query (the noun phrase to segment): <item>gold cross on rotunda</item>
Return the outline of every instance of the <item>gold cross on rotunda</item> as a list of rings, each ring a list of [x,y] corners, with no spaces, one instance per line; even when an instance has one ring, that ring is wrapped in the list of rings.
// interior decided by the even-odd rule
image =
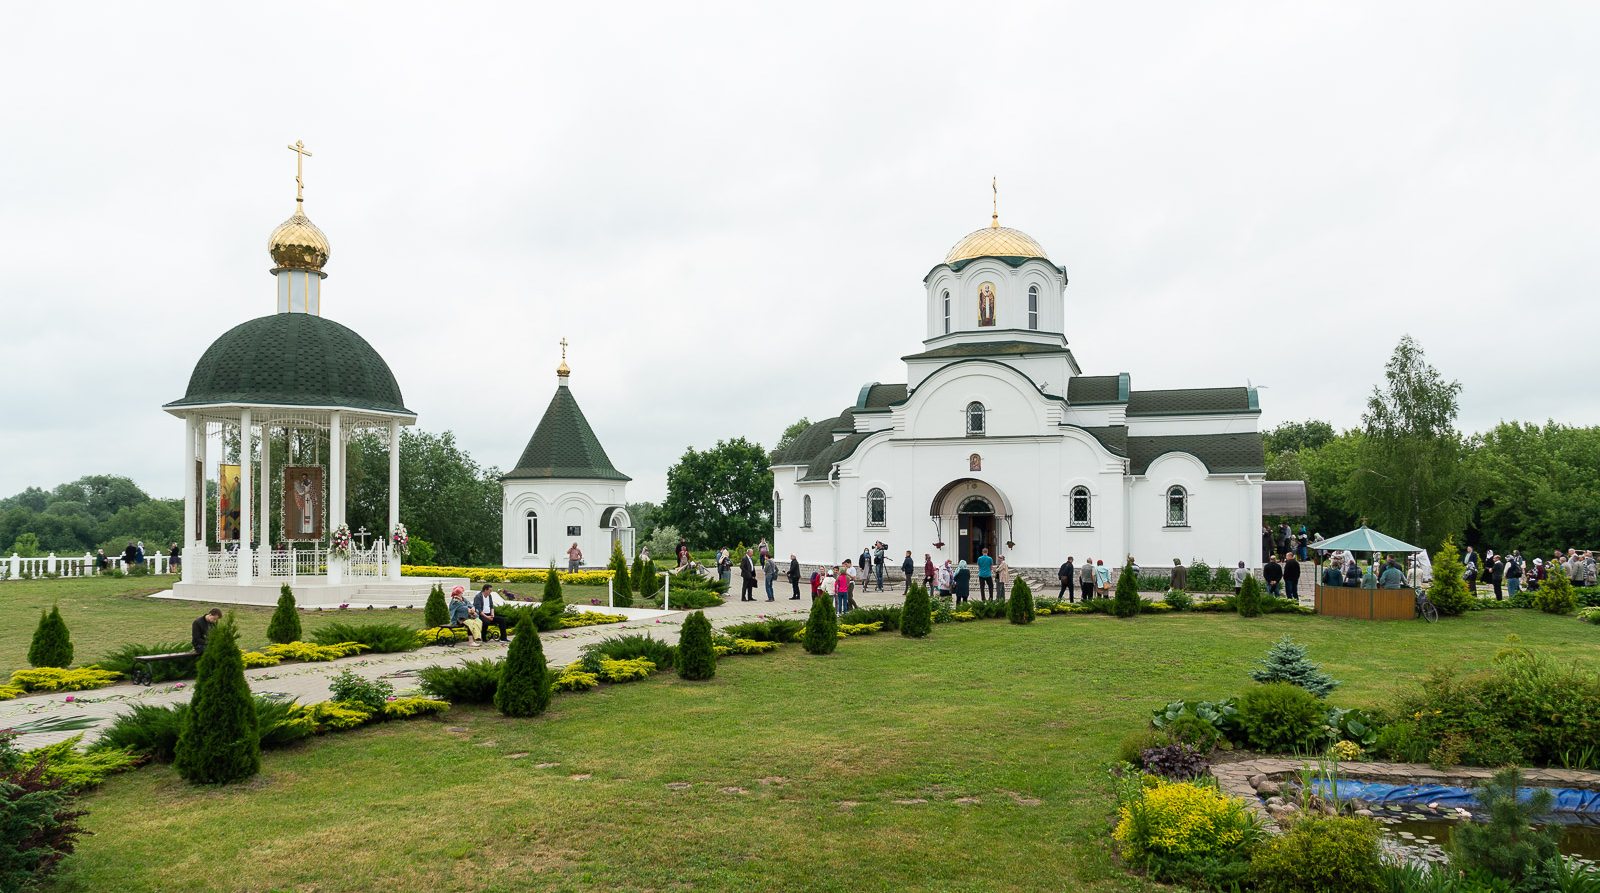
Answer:
[[[564,336],[559,343],[562,349],[562,361],[557,371],[559,376],[565,377],[571,373],[566,361],[568,342]]]
[[[997,177],[992,177],[993,204],[993,209],[991,227],[998,228],[998,200]]]
[[[295,144],[286,147],[297,154],[296,173],[297,194],[296,199],[297,203],[303,204],[303,159],[313,154],[305,149],[303,141],[297,140]]]

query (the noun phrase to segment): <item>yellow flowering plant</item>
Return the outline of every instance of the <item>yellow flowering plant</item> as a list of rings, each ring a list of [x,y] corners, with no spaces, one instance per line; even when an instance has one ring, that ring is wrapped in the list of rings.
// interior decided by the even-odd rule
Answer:
[[[11,674],[9,687],[18,687],[27,692],[48,691],[69,691],[100,688],[112,684],[121,676],[115,672],[91,667],[73,668],[40,667],[15,671]]]
[[[464,577],[474,581],[512,584],[523,583],[544,583],[550,568],[509,568],[415,565],[404,565],[401,570],[402,576],[441,577]],[[613,571],[605,568],[572,572],[557,570],[558,580],[563,584],[602,585],[613,577]]]
[[[1242,800],[1224,795],[1214,787],[1188,782],[1158,782],[1121,806],[1113,837],[1121,847],[1124,857],[1134,864],[1146,865],[1152,858],[1219,855],[1239,850],[1255,841],[1260,836],[1260,824]]]
[[[309,642],[297,641],[289,643],[275,644],[267,646],[262,653],[265,657],[285,660],[311,662],[329,661],[361,653],[369,649],[367,645],[357,642],[346,642],[329,645],[321,645]]]

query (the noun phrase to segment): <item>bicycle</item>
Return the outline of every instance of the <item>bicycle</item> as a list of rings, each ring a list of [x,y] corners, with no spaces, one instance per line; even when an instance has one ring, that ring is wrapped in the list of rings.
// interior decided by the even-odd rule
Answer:
[[[1431,624],[1437,621],[1439,615],[1436,607],[1428,597],[1425,591],[1417,590],[1415,599],[1417,616]]]

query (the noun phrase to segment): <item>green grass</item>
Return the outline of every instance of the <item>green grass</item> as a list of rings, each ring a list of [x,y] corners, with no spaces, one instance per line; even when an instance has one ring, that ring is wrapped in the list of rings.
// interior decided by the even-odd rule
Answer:
[[[1106,768],[1121,737],[1146,723],[1150,710],[1175,698],[1231,696],[1252,684],[1246,673],[1276,639],[1290,632],[1343,684],[1330,700],[1345,706],[1367,704],[1409,685],[1430,665],[1482,666],[1511,633],[1557,658],[1595,662],[1600,627],[1527,611],[1494,611],[1430,625],[1281,616],[1179,615],[1124,621],[1098,616],[1046,617],[1027,627],[995,621],[938,627],[926,641],[886,635],[844,640],[834,656],[814,657],[791,645],[770,656],[724,659],[713,681],[687,684],[671,676],[556,698],[548,715],[509,721],[488,710],[456,709],[442,719],[397,723],[318,740],[267,756],[259,779],[227,790],[191,788],[163,765],[116,777],[85,800],[89,830],[50,891],[210,891],[225,877],[230,889],[352,891],[380,889],[601,891],[758,890],[875,891],[1101,891],[1157,889],[1119,869],[1110,852]]]
[[[0,628],[0,679],[7,678],[12,670],[27,667],[26,654],[40,611],[58,603],[73,639],[75,664],[88,664],[122,644],[188,641],[192,621],[211,607],[204,603],[150,599],[149,594],[170,589],[175,576],[115,579],[106,577],[0,582],[0,615],[12,620]],[[306,636],[321,625],[336,620],[357,623],[369,620],[423,625],[421,608],[412,610],[301,611],[303,628]],[[274,607],[220,606],[233,613],[241,630],[241,644],[248,648],[266,645],[266,629]],[[570,603],[598,598],[605,604],[605,586],[563,586],[564,598]]]

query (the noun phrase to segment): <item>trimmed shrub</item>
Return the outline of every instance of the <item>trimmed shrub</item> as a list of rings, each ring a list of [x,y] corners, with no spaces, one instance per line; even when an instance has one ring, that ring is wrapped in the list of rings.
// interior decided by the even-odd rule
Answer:
[[[1145,787],[1141,794],[1122,806],[1113,837],[1121,845],[1124,858],[1134,865],[1148,867],[1162,859],[1214,856],[1241,851],[1252,843],[1259,834],[1256,823],[1243,801],[1225,796],[1215,788],[1184,782],[1167,783],[1159,782],[1153,787]]]
[[[600,673],[600,662],[605,659],[625,661],[641,658],[649,660],[654,666],[663,670],[673,668],[677,657],[677,647],[647,634],[626,634],[608,637],[584,647],[579,661],[586,672]]]
[[[921,583],[913,582],[907,590],[899,621],[900,632],[903,636],[915,638],[925,637],[930,634],[932,626],[932,605],[927,590]]]
[[[309,710],[290,699],[282,699],[257,696],[255,702],[259,743],[262,749],[282,747],[312,736],[316,730],[316,725]]]
[[[557,570],[555,562],[553,559],[545,578],[541,601],[542,605],[554,604],[564,608],[564,604],[561,587],[560,574]]]
[[[267,631],[267,637],[270,643],[284,644],[301,640],[302,634],[301,620],[296,609],[296,602],[289,584],[282,584],[275,612],[270,619]]]
[[[1033,595],[1028,583],[1019,575],[1014,581],[1007,604],[1008,619],[1013,624],[1023,625],[1033,622],[1036,616]]]
[[[184,704],[167,706],[161,705],[139,704],[132,706],[129,712],[119,714],[93,746],[123,749],[162,762],[172,761],[188,705]]]
[[[724,599],[716,590],[695,586],[684,586],[677,582],[675,577],[669,590],[663,589],[653,601],[659,608],[665,601],[674,610],[690,610],[721,606],[726,603]]]
[[[631,589],[642,597],[647,598],[655,593],[653,584],[654,572],[653,563],[646,563],[641,554],[635,558],[630,568],[629,579]]]
[[[431,590],[426,601],[424,611],[424,625],[428,627],[435,627],[449,625],[449,613],[444,592],[441,585],[436,584]]]
[[[840,624],[862,624],[879,623],[882,630],[897,632],[900,628],[903,608],[895,606],[871,606],[852,608],[839,617]]]
[[[225,784],[251,777],[260,770],[260,750],[254,698],[246,682],[234,624],[231,618],[213,629],[197,668],[197,677],[190,705],[175,750],[174,767],[183,778],[196,784]]]
[[[616,541],[613,545],[609,566],[612,573],[612,593],[617,606],[627,606],[631,604],[631,597],[632,587],[628,562],[622,550],[620,541]]]
[[[1286,682],[1299,686],[1320,698],[1325,698],[1340,683],[1308,659],[1305,646],[1295,643],[1290,636],[1285,636],[1269,650],[1259,669],[1252,671],[1251,675],[1254,680],[1261,683]]]
[[[1194,605],[1194,601],[1191,595],[1182,590],[1169,590],[1163,600],[1174,612],[1190,611]]]
[[[1206,562],[1197,560],[1190,564],[1188,570],[1188,580],[1187,584],[1190,591],[1202,593],[1213,591],[1212,583],[1213,579],[1213,570]]]
[[[705,680],[714,677],[716,657],[713,648],[710,622],[701,611],[695,611],[686,618],[682,626],[676,661],[678,674],[682,678],[688,680]]]
[[[433,666],[420,669],[417,673],[420,687],[428,695],[448,701],[454,704],[492,704],[504,668],[500,660],[486,658],[466,661],[456,666]]]
[[[833,653],[836,649],[838,637],[838,623],[832,598],[823,597],[814,599],[805,629],[803,647],[809,654],[824,655]]]
[[[1496,772],[1494,777],[1477,788],[1476,798],[1489,812],[1489,822],[1463,822],[1453,828],[1449,845],[1452,865],[1463,871],[1477,870],[1519,885],[1548,869],[1548,863],[1559,858],[1558,844],[1561,834],[1559,825],[1536,830],[1532,820],[1551,811],[1554,795],[1546,788],[1535,789],[1529,798],[1519,801],[1518,790],[1521,785],[1521,772],[1515,766]],[[1534,889],[1530,884],[1517,889]],[[1538,884],[1538,889],[1555,889]]]
[[[1210,587],[1210,591],[1216,593],[1231,593],[1234,585],[1233,569],[1225,566],[1220,566],[1214,569]],[[1193,580],[1193,572],[1191,572],[1191,580]]]
[[[763,621],[751,621],[725,627],[723,633],[731,638],[784,643],[791,643],[797,641],[800,633],[804,628],[804,622],[797,620],[776,618]]]
[[[1325,738],[1326,708],[1319,698],[1302,688],[1286,682],[1270,682],[1248,690],[1237,700],[1238,721],[1247,745],[1256,750],[1268,753],[1306,753],[1320,750]]]
[[[1141,612],[1141,603],[1136,576],[1131,563],[1125,565],[1119,576],[1115,591],[1114,615],[1120,618],[1134,618]]]
[[[601,659],[598,676],[609,682],[620,683],[646,679],[656,671],[657,665],[644,657],[624,660]]]
[[[403,623],[371,623],[365,624],[334,622],[316,629],[311,636],[311,641],[319,645],[330,646],[350,642],[360,643],[373,653],[391,653],[415,650],[421,645],[417,630]]]
[[[330,692],[336,702],[357,703],[374,713],[380,712],[394,693],[393,685],[382,679],[367,679],[347,668],[336,675],[329,682]]]
[[[1546,579],[1532,595],[1534,606],[1546,613],[1562,615],[1574,613],[1577,606],[1573,588],[1570,580],[1559,565],[1552,565]]]
[[[117,681],[116,674],[96,668],[74,668],[40,667],[13,671],[10,678],[10,685],[29,692],[40,691],[73,691],[105,687]]]
[[[1282,834],[1269,838],[1251,857],[1251,875],[1260,893],[1375,893],[1382,889],[1383,869],[1379,846],[1379,826],[1370,819],[1354,817],[1306,816],[1288,825]]]
[[[551,695],[551,686],[541,641],[529,618],[524,617],[518,624],[505,660],[503,675],[494,697],[495,706],[504,716],[525,717],[542,714],[548,707]]]
[[[45,667],[68,668],[72,664],[73,650],[69,632],[60,614],[58,606],[53,606],[49,612],[42,612],[39,623],[33,635],[27,656],[31,666],[38,668]]]
[[[0,833],[0,890],[25,890],[53,871],[60,861],[74,850],[76,838],[83,832],[77,821],[87,812],[77,809],[63,779],[47,777],[48,763],[40,760],[24,768],[20,755],[12,747],[10,733],[0,736],[0,825],[7,833]]]
[[[1235,601],[1236,608],[1240,616],[1249,618],[1258,617],[1263,613],[1262,608],[1263,591],[1261,582],[1253,575],[1248,575],[1244,580]]]
[[[1441,614],[1447,616],[1458,616],[1469,610],[1473,602],[1464,578],[1464,566],[1452,537],[1447,537],[1441,548],[1433,557],[1433,579],[1428,592],[1429,599]]]

